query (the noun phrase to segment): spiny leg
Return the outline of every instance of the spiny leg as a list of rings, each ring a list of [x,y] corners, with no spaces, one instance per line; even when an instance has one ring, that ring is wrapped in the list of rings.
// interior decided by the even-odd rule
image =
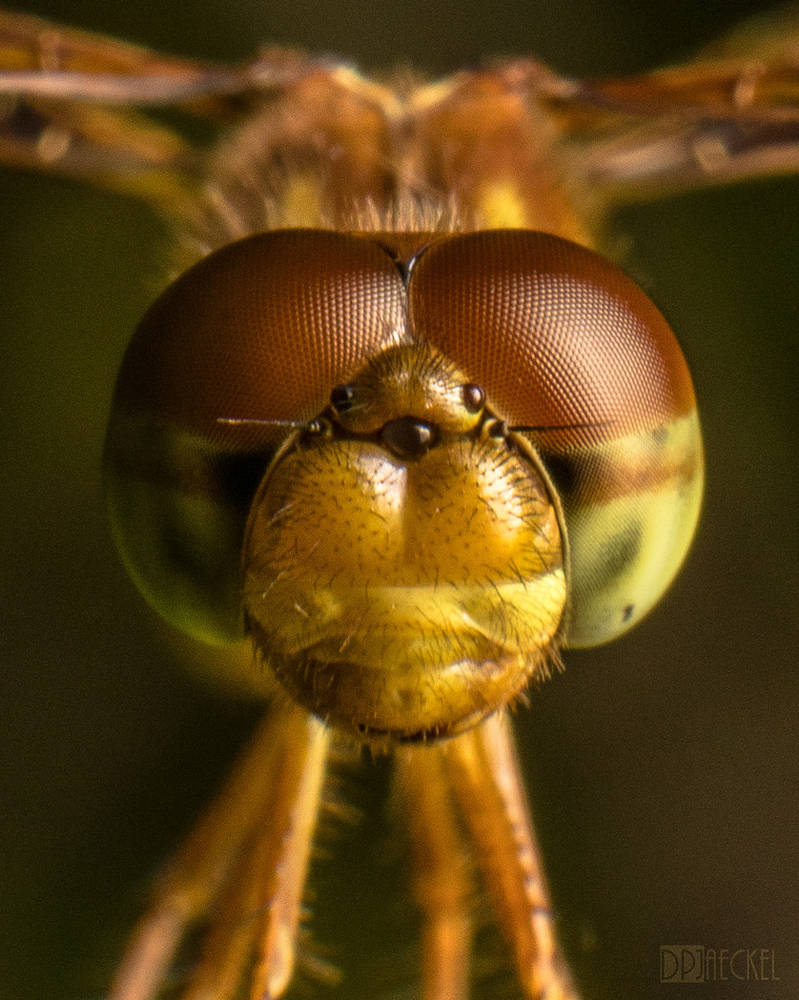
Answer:
[[[290,735],[278,754],[271,794],[248,841],[244,844],[240,861],[223,893],[202,958],[183,1000],[228,1000],[235,995],[254,952],[259,956],[251,985],[252,1000],[270,1000],[281,995],[290,981],[293,968],[302,894],[312,833],[315,824],[328,743],[328,731],[315,719],[307,717],[304,730]]]
[[[466,855],[458,827],[451,793],[447,783],[440,748],[419,747],[400,750],[396,757],[396,775],[398,788],[406,813],[413,856],[414,874],[413,883],[415,895],[423,915],[422,948],[422,1000],[466,1000],[468,993],[471,923],[468,911],[469,884]]]
[[[228,1000],[237,994],[245,969],[254,950],[262,902],[262,883],[271,881],[270,863],[274,862],[275,847],[273,841],[275,832],[269,823],[260,824],[243,847],[241,856],[214,907],[213,923],[203,944],[202,956],[191,978],[190,986],[182,993],[182,1000]]]
[[[270,881],[262,883],[263,914],[259,934],[258,958],[251,989],[251,1000],[272,1000],[282,995],[291,980],[296,954],[296,941],[301,915],[301,904],[313,834],[317,819],[329,745],[330,732],[315,717],[308,717],[308,739],[304,760],[289,756],[286,762],[286,771],[294,770],[289,786],[293,793],[285,796],[280,805],[286,811],[276,815],[270,835],[271,846],[278,845]]]
[[[245,839],[256,822],[276,771],[277,757],[275,750],[290,719],[276,708],[269,714],[237,765],[226,786],[209,808],[184,844],[155,890],[152,905],[137,927],[112,987],[109,1000],[148,1000],[155,995],[166,973],[173,954],[189,924],[204,914],[224,883]]]
[[[475,850],[503,930],[511,945],[517,971],[527,996],[534,1000],[578,1000],[555,941],[547,890],[518,765],[509,722],[504,712],[498,712],[473,730],[442,746],[442,757],[449,782],[454,789],[473,839]]]
[[[152,906],[139,923],[107,1000],[154,1000],[163,982],[175,952],[190,925],[205,916],[220,898],[221,909],[232,908],[237,898],[239,918],[248,912],[244,895],[249,889],[249,874],[256,865],[268,871],[270,862],[261,855],[269,850],[269,835],[276,841],[271,847],[273,869],[284,850],[283,828],[274,835],[273,813],[290,811],[301,789],[306,759],[310,769],[322,767],[327,738],[320,724],[299,710],[282,704],[274,706],[237,766],[229,782],[195,828],[156,890]],[[206,949],[206,957],[218,945],[213,945],[213,933]],[[205,958],[194,981],[198,984]],[[231,959],[233,944],[225,946]],[[287,762],[298,761],[297,767]]]

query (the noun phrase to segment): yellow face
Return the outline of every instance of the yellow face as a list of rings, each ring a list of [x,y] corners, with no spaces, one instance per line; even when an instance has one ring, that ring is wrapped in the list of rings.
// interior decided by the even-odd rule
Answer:
[[[210,255],[176,281],[152,307],[132,340],[121,370],[105,451],[109,508],[120,549],[142,592],[163,616],[196,637],[225,643],[249,635],[259,656],[249,671],[253,688],[262,688],[264,673],[276,679],[291,699],[343,732],[374,741],[424,741],[458,734],[514,700],[531,679],[544,676],[562,644],[598,645],[631,628],[658,600],[684,558],[696,523],[703,481],[701,440],[691,379],[672,331],[640,289],[599,256],[564,239],[526,230],[390,234],[285,228],[247,238]]]
[[[275,459],[253,503],[243,550],[245,614],[248,628],[269,667],[295,700],[337,727],[365,738],[415,740],[450,735],[469,727],[513,697],[544,664],[566,602],[566,582],[556,505],[531,450],[512,438],[483,406],[483,393],[439,353],[423,344],[391,347],[334,392],[329,413],[313,430],[297,434]]]

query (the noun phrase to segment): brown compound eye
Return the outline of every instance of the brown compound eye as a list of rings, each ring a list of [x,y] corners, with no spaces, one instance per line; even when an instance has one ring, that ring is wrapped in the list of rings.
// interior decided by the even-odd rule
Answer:
[[[388,255],[374,242],[338,232],[317,230],[282,230],[257,235],[227,246],[201,261],[175,281],[149,309],[128,347],[117,383],[114,409],[143,413],[170,426],[240,450],[260,444],[264,435],[276,435],[265,423],[260,430],[255,421],[284,420],[307,421],[321,413],[333,388],[362,364],[364,358],[380,350],[403,320],[404,292],[401,279]],[[246,417],[253,421],[245,430],[219,424],[218,417]]]
[[[273,453],[288,433],[287,425],[312,421],[326,406],[333,386],[339,385],[371,355],[383,349],[403,322],[405,311],[403,282],[391,258],[373,241],[333,231],[285,230],[261,234],[229,245],[201,261],[175,281],[150,308],[130,343],[119,374],[106,443],[105,484],[114,535],[127,568],[142,593],[165,618],[198,638],[219,642],[239,635],[241,627],[239,583],[241,538],[251,498]],[[224,418],[244,418],[241,424],[226,423]]]
[[[408,289],[410,324],[484,388],[488,407],[511,427],[524,428],[551,475],[563,509],[570,556],[570,615],[566,638],[571,645],[596,645],[627,630],[656,603],[684,559],[697,522],[703,479],[702,445],[692,381],[679,345],[662,315],[639,287],[601,256],[560,238],[526,230],[495,230],[448,237],[433,243],[415,264]]]

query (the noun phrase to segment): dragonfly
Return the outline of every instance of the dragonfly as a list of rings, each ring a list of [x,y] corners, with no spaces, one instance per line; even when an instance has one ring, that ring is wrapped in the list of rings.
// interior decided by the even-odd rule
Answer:
[[[216,643],[224,638],[271,702],[263,729],[220,798],[190,838],[135,934],[110,996],[130,999],[157,995],[181,938],[194,923],[213,922],[185,996],[234,996],[245,979],[253,996],[279,996],[292,979],[305,873],[329,744],[340,738],[392,750],[408,815],[422,928],[424,997],[465,997],[469,936],[469,871],[458,862],[468,845],[488,887],[525,996],[578,996],[559,950],[506,712],[527,682],[552,669],[556,649],[604,641],[634,624],[666,587],[691,539],[701,490],[701,452],[689,376],[655,310],[609,266],[581,248],[598,246],[609,206],[643,193],[795,170],[796,68],[778,48],[624,80],[574,81],[527,60],[476,70],[434,84],[376,84],[338,63],[269,50],[234,68],[175,59],[15,14],[2,20],[2,157],[7,164],[64,174],[145,199],[174,225],[176,267],[185,272],[146,316],[122,369],[106,455],[108,490],[120,550],[144,594],[169,621]],[[455,487],[420,508],[422,523],[491,466],[492,447],[512,466],[512,477],[455,514],[454,545],[414,536],[445,576],[475,508],[495,512],[509,498],[529,511],[517,520],[538,538],[538,573],[516,573],[526,594],[536,576],[547,582],[535,606],[559,605],[538,628],[522,677],[501,676],[498,692],[444,720],[438,700],[421,723],[382,717],[376,691],[348,690],[306,660],[298,678],[271,622],[307,617],[319,586],[299,578],[285,554],[271,562],[263,552],[304,551],[292,564],[332,574],[315,522],[334,518],[337,496],[368,521],[381,498],[358,499],[359,463],[379,453],[381,476],[397,466],[420,468],[444,449],[445,461],[424,483],[455,475]],[[507,273],[553,275],[551,257],[568,253],[569,273],[623,299],[636,324],[644,313],[656,328],[654,355],[671,408],[642,426],[620,404],[522,413],[502,378],[506,362],[493,375],[454,341],[455,368],[441,361],[442,331],[428,335],[433,352],[408,335],[408,310],[446,332],[465,322],[440,286],[455,283],[457,298],[477,284],[490,300]],[[329,274],[369,275],[381,303],[372,342],[318,374],[325,391],[310,383],[309,368],[328,342],[313,327],[296,375],[283,370],[303,331],[292,325],[281,357],[261,360],[281,374],[263,403],[236,378],[210,405],[182,362],[187,347],[213,350],[213,330],[196,332],[208,308],[231,291],[230,264],[247,276],[241,300],[274,275],[289,317],[301,307],[302,291]],[[579,582],[596,529],[581,544],[580,510],[567,488],[581,468],[573,454],[656,433],[684,457],[679,487],[667,495],[677,554],[657,564],[657,580],[621,603],[616,592],[596,610],[596,575]],[[454,624],[447,618],[427,632],[422,619],[446,613],[432,601],[421,617],[394,595],[386,619],[336,637],[338,651],[361,640],[396,663],[395,645],[369,645],[368,636],[405,616],[436,645]],[[158,106],[176,107],[221,129],[218,144],[202,149],[147,114]],[[197,501],[206,503],[175,569],[176,532],[169,539],[170,555],[155,548],[156,524],[175,512],[182,531]],[[249,344],[231,337],[222,355],[208,354],[188,371],[209,379]],[[237,477],[254,513],[226,515],[221,474]],[[243,594],[257,657],[236,647]],[[333,465],[350,470],[352,480],[320,492],[319,481]],[[174,472],[159,480],[165,451],[151,439],[165,425]],[[226,564],[202,574],[213,532]],[[341,350],[369,322],[359,314],[356,330],[345,323],[333,342]],[[174,433],[175,409],[191,413],[189,442]],[[408,379],[426,400],[395,410]],[[358,416],[382,406],[390,413],[377,430]],[[380,601],[373,566],[366,610]],[[144,573],[154,556],[168,587]],[[425,682],[415,674],[404,689],[407,701]],[[303,686],[304,676],[321,674],[327,688]],[[328,456],[310,472],[302,463],[310,455]],[[491,323],[473,306],[481,338]],[[365,290],[352,285],[347,299],[360,304]],[[508,335],[505,329],[489,353],[500,354]],[[297,482],[310,489],[306,512]],[[365,564],[348,573],[363,584]],[[466,440],[471,458],[458,464]]]

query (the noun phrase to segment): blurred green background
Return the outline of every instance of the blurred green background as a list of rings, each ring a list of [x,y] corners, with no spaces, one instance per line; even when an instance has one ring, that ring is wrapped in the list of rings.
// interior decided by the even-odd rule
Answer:
[[[709,484],[701,531],[690,562],[660,608],[629,637],[597,652],[566,655],[567,670],[535,695],[516,721],[562,929],[585,1000],[720,999],[791,1000],[799,994],[799,812],[797,458],[799,179],[761,182],[628,208],[616,217],[628,269],[646,285],[677,331],[693,368],[706,433]],[[2,671],[0,682],[0,1000],[83,1000],[100,997],[151,876],[222,777],[257,716],[257,706],[219,697],[183,672],[116,561],[104,521],[98,471],[105,418],[120,354],[158,279],[164,235],[147,210],[59,180],[2,172],[0,176],[0,377],[2,381]],[[489,54],[534,53],[567,74],[625,73],[683,57],[762,5],[750,2],[507,2],[260,0],[110,4],[96,0],[39,0],[26,10],[181,53],[239,59],[265,40],[342,54],[370,71],[409,63],[435,76]],[[316,880],[318,929],[348,974],[332,998],[415,997],[413,927],[401,892],[403,852],[382,812],[385,768],[377,765],[351,791],[369,815],[361,826],[341,831]],[[659,944],[774,949],[778,981],[681,986],[658,984]],[[476,996],[514,997],[501,959],[482,962]]]

